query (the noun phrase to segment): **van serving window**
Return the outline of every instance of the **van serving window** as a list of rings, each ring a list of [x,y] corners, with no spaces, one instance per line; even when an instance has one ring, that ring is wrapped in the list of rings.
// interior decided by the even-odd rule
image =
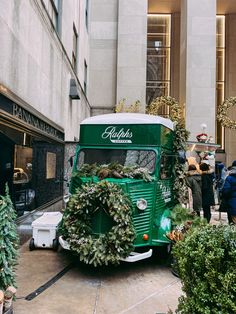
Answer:
[[[118,163],[124,166],[139,166],[148,169],[151,174],[155,171],[156,159],[156,152],[153,150],[139,150],[117,149],[87,149],[82,149],[79,154],[77,165],[77,169],[81,168],[82,164],[92,164],[97,163],[95,164],[102,165],[112,163]]]

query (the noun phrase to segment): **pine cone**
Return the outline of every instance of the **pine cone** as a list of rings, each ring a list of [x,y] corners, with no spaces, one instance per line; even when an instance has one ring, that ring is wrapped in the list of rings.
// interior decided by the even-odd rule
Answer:
[[[121,179],[124,177],[116,171],[114,171],[116,170],[112,171],[112,177]]]
[[[105,178],[109,177],[109,169],[105,168],[106,169],[101,169],[98,174],[99,179],[102,180]]]

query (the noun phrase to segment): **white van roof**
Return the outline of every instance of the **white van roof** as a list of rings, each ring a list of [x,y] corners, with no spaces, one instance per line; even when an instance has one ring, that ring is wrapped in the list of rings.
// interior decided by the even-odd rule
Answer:
[[[139,113],[113,113],[111,114],[107,114],[99,115],[91,117],[84,119],[81,123],[82,125],[91,124],[105,124],[103,125],[110,124],[160,124],[172,130],[174,129],[174,126],[172,121],[168,119],[158,116]]]

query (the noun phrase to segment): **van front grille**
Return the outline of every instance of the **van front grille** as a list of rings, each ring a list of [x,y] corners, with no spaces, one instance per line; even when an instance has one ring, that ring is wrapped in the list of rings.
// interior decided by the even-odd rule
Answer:
[[[128,188],[129,194],[131,198],[133,204],[134,210],[133,221],[135,229],[137,234],[143,234],[149,232],[151,227],[151,219],[153,203],[154,183],[141,183],[143,184],[135,185],[130,185]],[[138,209],[136,205],[137,200],[141,199],[141,198],[145,199],[147,202],[147,208],[143,211]]]

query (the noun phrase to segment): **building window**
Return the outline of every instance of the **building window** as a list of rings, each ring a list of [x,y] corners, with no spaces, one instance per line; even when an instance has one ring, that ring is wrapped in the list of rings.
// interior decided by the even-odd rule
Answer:
[[[88,31],[88,14],[89,4],[89,0],[86,0],[85,13],[85,24]]]
[[[87,96],[87,64],[85,59],[84,62],[84,92]]]
[[[168,96],[170,92],[170,63],[171,41],[171,15],[165,14],[149,14],[148,17],[147,52],[147,61],[146,96],[146,100],[147,106],[157,97],[164,96]],[[164,108],[160,108],[159,114],[163,116],[167,116],[169,111],[168,107]]]
[[[0,194],[4,193],[6,181],[10,190],[12,200],[18,217],[22,216],[39,207],[43,206],[47,203],[62,197],[63,191],[63,173],[64,151],[64,145],[56,142],[49,138],[48,139],[40,134],[23,132],[15,125],[12,127],[3,125],[0,120],[0,150],[5,152],[0,157],[0,167],[1,171],[0,184]]]
[[[216,21],[216,27],[217,25],[216,34],[216,103],[217,109],[219,105],[223,103],[225,96],[225,16],[223,15],[218,15]],[[216,129],[216,131],[217,143],[220,144],[222,149],[224,149],[224,143],[225,131],[224,129],[219,122],[217,122]]]
[[[50,19],[55,29],[58,31],[58,24],[59,6],[59,1],[61,0],[42,0],[42,2],[45,8],[46,9]]]
[[[77,72],[77,63],[78,47],[78,34],[75,26],[73,23],[73,42],[72,59],[72,65],[75,72]]]

